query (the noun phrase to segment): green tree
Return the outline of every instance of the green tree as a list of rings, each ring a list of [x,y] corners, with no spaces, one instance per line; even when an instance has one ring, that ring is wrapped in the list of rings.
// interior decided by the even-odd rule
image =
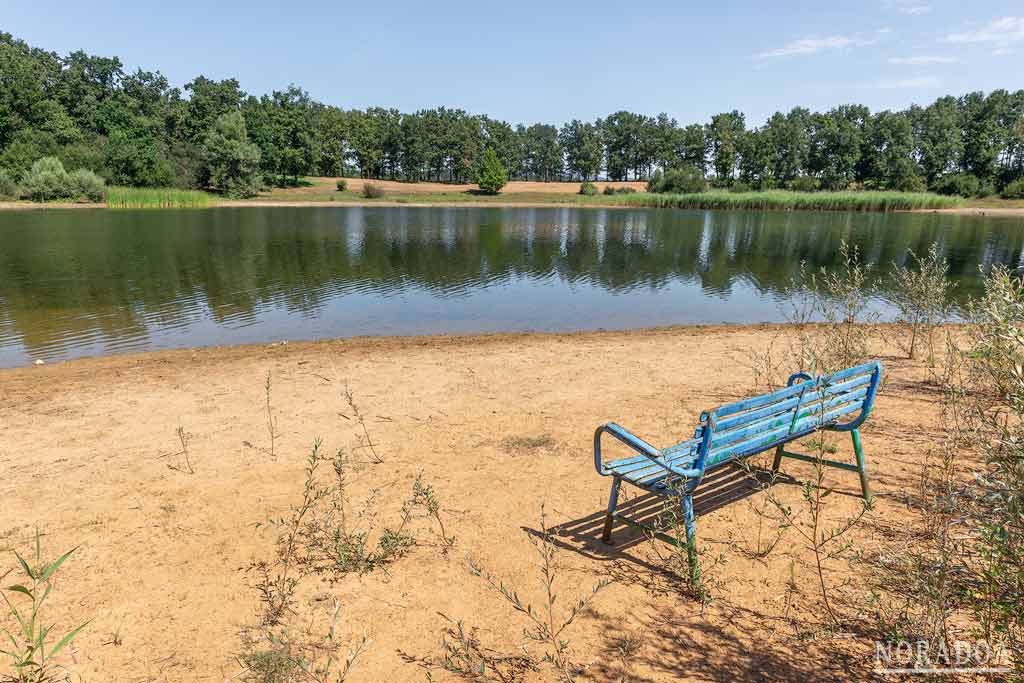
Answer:
[[[204,142],[204,155],[207,166],[210,187],[228,197],[249,197],[255,195],[259,189],[259,175],[260,153],[259,148],[248,140],[244,117],[240,112],[232,111],[221,115],[214,123]]]
[[[745,118],[743,114],[735,110],[731,112],[718,114],[712,117],[711,124],[708,130],[708,134],[716,179],[719,184],[729,185],[733,181],[739,162],[739,150],[742,136],[745,130]]]
[[[239,110],[245,95],[236,79],[227,79],[220,81],[215,81],[204,76],[199,76],[185,85],[185,91],[190,93],[184,118],[183,133],[185,138],[195,143],[201,143],[206,139],[217,120],[226,113]]]
[[[571,176],[585,181],[596,177],[601,167],[603,151],[599,132],[593,124],[574,119],[563,126],[558,136],[559,141],[565,153],[567,170]]]
[[[498,194],[507,182],[508,176],[506,169],[501,163],[495,151],[491,148],[487,148],[483,155],[481,164],[477,174],[476,181],[481,191],[487,194],[493,195]]]

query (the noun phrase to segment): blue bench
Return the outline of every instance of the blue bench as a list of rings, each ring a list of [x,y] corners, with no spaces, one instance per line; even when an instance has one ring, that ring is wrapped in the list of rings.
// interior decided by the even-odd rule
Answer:
[[[870,503],[871,498],[859,430],[871,411],[881,377],[882,363],[872,362],[818,377],[802,372],[792,375],[783,389],[716,408],[702,413],[693,438],[665,449],[656,448],[615,423],[604,424],[596,430],[594,438],[594,463],[599,474],[613,477],[602,537],[609,544],[615,519],[651,531],[647,526],[616,513],[619,491],[623,482],[653,493],[680,498],[692,573],[696,571],[695,529],[693,493],[707,472],[717,467],[773,449],[775,454],[772,470],[778,471],[783,457],[859,472],[863,498]],[[826,460],[785,450],[785,444],[823,429],[851,432],[856,464]],[[601,454],[602,437],[607,433],[639,454],[603,464]]]

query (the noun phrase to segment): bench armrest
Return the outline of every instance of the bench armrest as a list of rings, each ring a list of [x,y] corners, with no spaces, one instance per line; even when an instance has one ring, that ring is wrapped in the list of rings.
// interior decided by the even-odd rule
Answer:
[[[700,470],[694,469],[682,470],[674,467],[663,461],[662,452],[615,423],[608,423],[598,427],[594,436],[594,461],[597,472],[603,476],[607,476],[601,461],[601,438],[603,434],[608,433],[622,443],[667,471],[685,479],[697,477],[701,474]]]

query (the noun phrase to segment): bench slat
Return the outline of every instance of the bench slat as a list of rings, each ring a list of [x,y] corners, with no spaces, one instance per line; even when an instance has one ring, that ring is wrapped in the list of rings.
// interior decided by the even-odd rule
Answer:
[[[757,408],[795,396],[805,389],[800,384],[796,384],[770,393],[718,407],[711,412],[719,419],[746,410]],[[850,368],[822,377],[821,381],[826,385],[836,383],[847,378],[866,373],[873,373],[879,370],[878,362],[872,362]]]
[[[871,381],[871,375],[863,375],[840,383],[828,385],[816,390],[808,391],[803,396],[797,395],[766,406],[761,408],[738,414],[718,421],[715,429],[716,435],[743,426],[747,423],[777,414],[788,410],[801,403],[811,403],[825,396],[836,395],[845,392],[851,392],[861,387],[867,387]],[[803,386],[805,391],[809,388],[803,384],[794,386]]]
[[[814,399],[801,403],[796,399],[787,402],[788,406],[786,410],[777,412],[725,432],[716,431],[713,435],[711,449],[742,439],[775,426],[780,426],[794,420],[799,420],[805,417],[835,408],[845,404],[854,404],[851,408],[860,409],[869,389],[865,387],[823,400]]]
[[[742,458],[768,449],[780,442],[790,441],[803,435],[816,431],[820,428],[835,422],[842,416],[858,411],[861,407],[857,404],[850,404],[827,412],[822,416],[813,415],[771,430],[760,432],[751,438],[725,446],[710,453],[705,466],[712,465],[727,459]]]

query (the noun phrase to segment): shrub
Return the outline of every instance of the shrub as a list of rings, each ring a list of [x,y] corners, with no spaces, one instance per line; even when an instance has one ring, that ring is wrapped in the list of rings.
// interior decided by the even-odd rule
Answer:
[[[485,150],[480,167],[477,174],[477,183],[481,191],[490,195],[497,195],[508,181],[508,175],[506,170],[498,158],[496,153],[492,147]]]
[[[582,195],[589,196],[593,196],[599,193],[595,184],[590,182],[584,182],[580,185],[579,194]],[[607,186],[605,189],[608,190]]]
[[[6,170],[0,169],[0,200],[14,200],[19,198],[21,194],[21,189],[18,185],[13,175]]]
[[[1024,178],[1022,178],[1011,182],[1004,187],[1001,193],[1001,197],[1007,199],[1024,199]],[[2,194],[2,182],[0,182],[0,194]]]
[[[934,191],[940,194],[953,196],[970,197],[977,196],[981,190],[981,181],[974,175],[962,173],[943,176],[935,181],[934,187]]]
[[[737,181],[727,189],[730,193],[746,193],[751,191],[751,187],[747,184],[741,181]]]
[[[23,192],[32,200],[40,202],[67,196],[68,176],[60,160],[55,157],[43,157],[34,163],[23,179]]]
[[[930,361],[934,360],[935,352],[934,336],[938,326],[947,320],[949,312],[948,295],[954,284],[948,278],[948,261],[941,254],[937,243],[933,243],[925,257],[918,256],[913,250],[908,250],[909,260],[917,267],[911,268],[903,264],[893,262],[894,302],[899,310],[896,322],[904,333],[904,340],[901,344],[911,359],[915,358],[919,341],[924,344]]]
[[[648,192],[660,193],[692,194],[702,192],[705,188],[705,180],[703,175],[697,168],[690,166],[669,169],[663,173],[655,172],[648,184]]]
[[[362,197],[370,199],[382,198],[385,194],[384,190],[380,186],[370,183],[364,183],[362,189]]]
[[[799,192],[812,192],[820,189],[820,183],[817,178],[810,176],[799,176],[792,179],[786,183],[788,189]]]
[[[342,192],[346,191],[347,187],[347,180],[342,178],[342,179],[337,180],[336,185],[338,192]]]
[[[927,188],[925,181],[922,177],[914,173],[902,176],[892,183],[892,189],[897,191],[906,192],[924,192]]]
[[[210,187],[229,197],[244,198],[254,196],[259,188],[259,167],[261,155],[259,148],[248,139],[246,126],[244,118],[240,112],[229,112],[219,117],[214,123],[204,142],[204,157],[206,161]]]
[[[92,202],[99,202],[104,200],[106,193],[105,180],[92,171],[85,169],[78,169],[67,175],[67,188],[66,196],[73,199],[83,198]]]

